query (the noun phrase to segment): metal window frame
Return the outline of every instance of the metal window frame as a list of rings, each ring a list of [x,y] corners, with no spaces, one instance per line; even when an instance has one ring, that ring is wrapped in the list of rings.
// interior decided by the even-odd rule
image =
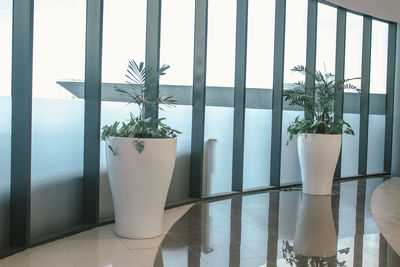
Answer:
[[[21,0],[13,2],[12,45],[12,80],[11,87],[12,103],[11,166],[10,210],[10,215],[9,219],[10,223],[10,245],[25,248],[29,246],[30,242],[31,193],[31,158],[32,114],[32,70],[33,48],[33,32],[34,0]]]
[[[247,39],[248,17],[248,0],[237,0],[236,31],[235,71],[234,100],[234,114],[233,137],[232,180],[232,191],[242,192],[243,190],[244,143],[245,127],[245,116],[246,94],[246,74],[247,52]]]
[[[193,79],[192,116],[192,128],[191,151],[190,170],[189,197],[202,198],[203,192],[202,184],[203,170],[204,142],[205,107],[206,83],[206,70],[207,48],[207,34],[208,12],[208,0],[195,0],[195,20],[194,43]]]
[[[83,199],[82,218],[84,223],[96,225],[99,221],[99,187],[100,165],[100,143],[101,111],[101,93],[102,53],[102,39],[103,17],[103,0],[87,0],[86,21],[87,21],[86,30],[85,65],[85,82],[84,96],[85,100],[84,135],[84,166],[83,189]]]
[[[344,81],[345,71],[346,35],[346,21],[347,17],[346,10],[342,8],[337,8],[337,21],[336,42],[335,77],[336,82]],[[334,106],[334,117],[335,121],[341,120],[343,119],[344,101],[344,90],[339,90]],[[341,153],[340,153],[336,168],[334,177],[339,178],[341,177]]]
[[[386,105],[385,130],[384,160],[384,172],[391,172],[392,160],[392,153],[393,131],[393,123],[394,101],[395,83],[396,61],[397,32],[397,24],[392,22],[393,23],[389,23],[388,41],[387,74],[387,82]]]
[[[273,76],[272,121],[271,143],[270,172],[270,186],[280,186],[281,170],[281,155],[282,133],[283,96],[284,82],[284,67],[285,45],[286,12],[286,0],[276,0],[275,5],[275,21],[274,54]]]
[[[317,36],[318,12],[318,0],[309,0],[308,3],[307,26],[307,35],[306,58],[306,66],[308,70],[313,74],[316,70],[316,58]],[[315,86],[315,82],[314,78],[310,75],[306,74],[305,82],[306,90],[306,94],[314,96],[312,90],[306,88],[311,88]],[[310,111],[305,111],[305,119],[313,120],[313,115]]]
[[[359,146],[359,162],[358,170],[359,174],[363,175],[367,175],[367,163],[368,141],[369,108],[370,92],[370,75],[371,53],[372,22],[372,18],[369,16],[364,16],[363,21],[363,33],[362,56],[362,69],[361,73],[362,78],[361,83],[360,111],[360,123]]]
[[[146,66],[151,66],[155,70],[159,70],[160,52],[160,40],[161,18],[161,0],[147,0],[146,30],[146,47],[145,58]],[[148,87],[148,89],[145,93],[148,98],[152,101],[155,101],[159,96],[159,82],[158,82]],[[158,107],[149,110],[145,110],[145,116],[154,119],[158,119]]]

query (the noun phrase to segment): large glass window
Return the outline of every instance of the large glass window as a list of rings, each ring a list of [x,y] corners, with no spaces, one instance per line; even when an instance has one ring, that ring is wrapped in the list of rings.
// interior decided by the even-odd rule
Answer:
[[[341,175],[342,177],[358,175],[359,136],[360,122],[360,94],[356,92],[348,90],[345,90],[344,95],[344,110],[343,119],[351,125],[356,135],[343,135],[342,144],[342,150]],[[345,79],[361,77],[362,52],[363,34],[363,17],[349,12],[347,12],[346,25],[346,36],[345,69]],[[351,83],[361,89],[361,80],[356,80]]]
[[[307,24],[307,11],[308,5],[306,0],[288,0],[286,6],[286,23],[284,77],[284,90],[290,88],[291,84],[305,79],[304,77],[291,71],[292,68],[297,65],[306,65]],[[296,182],[301,181],[301,175],[297,150],[297,143],[295,139],[287,144],[289,137],[287,130],[290,122],[291,122],[297,117],[304,118],[304,112],[302,108],[290,106],[284,101],[282,119],[281,174],[281,184]]]
[[[371,174],[383,172],[384,151],[385,135],[385,122],[386,100],[387,61],[388,45],[388,24],[373,19],[372,24],[371,51],[370,94],[369,120],[368,143],[368,148],[367,173]]]
[[[127,105],[128,99],[115,92],[115,86],[120,86],[125,84],[126,80],[125,76],[129,60],[134,60],[139,63],[145,61],[146,27],[146,1],[112,0],[104,0],[104,7],[103,28],[102,81],[101,126],[109,125],[116,121],[124,122],[128,119],[131,112],[137,115],[138,109],[133,105]],[[111,193],[108,179],[105,152],[105,145],[103,140],[100,145],[100,220],[107,220],[113,217],[113,210]],[[134,29],[131,27],[134,22]]]
[[[206,95],[205,124],[205,130],[204,135],[205,139],[204,170],[204,182],[203,193],[207,195],[227,192],[231,192],[232,178],[233,120],[233,93],[235,66],[236,9],[236,0],[210,0],[208,3],[208,37],[207,52]]]
[[[247,57],[246,93],[245,128],[244,151],[244,159],[243,188],[247,189],[269,185],[271,144],[272,110],[273,59],[274,55],[274,42],[275,0],[251,0],[249,3],[248,26]]]
[[[33,59],[32,149],[32,191],[31,214],[31,236],[33,240],[39,239],[45,235],[75,226],[81,222],[83,159],[84,100],[79,96],[80,92],[72,84],[77,81],[83,81],[84,77],[85,55],[85,23],[86,3],[78,0],[60,1],[35,0]]]
[[[0,86],[0,248],[4,247],[8,245],[9,221],[10,176],[11,142],[11,69],[12,33],[12,0],[0,1]]]
[[[335,73],[336,42],[337,9],[333,7],[324,4],[318,3],[317,35],[316,58],[316,70],[323,71],[321,72]]]
[[[168,203],[184,199],[189,197],[187,188],[189,187],[190,168],[192,105],[193,61],[194,33],[194,0],[180,1],[182,0],[164,0],[162,4],[161,25],[161,43],[160,60],[161,64],[167,64],[171,66],[166,75],[162,76],[160,80],[160,95],[172,96],[178,101],[175,108],[164,107],[160,112],[158,116],[166,118],[166,123],[172,127],[182,132],[178,137],[177,152],[177,157],[173,176],[167,200]],[[176,10],[180,10],[180,15],[176,17]]]

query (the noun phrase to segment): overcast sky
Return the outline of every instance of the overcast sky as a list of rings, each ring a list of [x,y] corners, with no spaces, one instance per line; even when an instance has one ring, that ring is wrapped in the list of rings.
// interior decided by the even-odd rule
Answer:
[[[84,80],[85,24],[86,4],[81,0],[35,0],[34,32],[33,91],[34,97],[49,98],[68,98],[71,96],[55,82],[61,80]],[[104,9],[103,82],[125,82],[124,76],[128,60],[144,61],[145,45],[146,1],[116,0],[105,0]],[[161,64],[168,64],[172,67],[160,82],[163,84],[192,85],[194,22],[194,0],[163,0],[162,13],[161,50]],[[207,86],[232,86],[234,82],[236,7],[236,0],[209,0],[207,67]],[[247,72],[247,87],[271,88],[273,75],[274,22],[275,5],[274,0],[249,0]],[[286,18],[285,83],[294,82],[301,78],[292,74],[290,70],[294,65],[305,64],[307,4],[307,0],[288,0]],[[336,9],[319,3],[319,10],[317,40],[317,69],[334,72],[336,27]],[[386,89],[387,35],[389,30],[385,23],[374,21],[372,37],[371,80],[371,93],[384,93]],[[11,0],[0,0],[0,95],[10,95],[11,59]],[[346,48],[346,77],[361,76],[362,23],[362,17],[350,14],[347,19]]]

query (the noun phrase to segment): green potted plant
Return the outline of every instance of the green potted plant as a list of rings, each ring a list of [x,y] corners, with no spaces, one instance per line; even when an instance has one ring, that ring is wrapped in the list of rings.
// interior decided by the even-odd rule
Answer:
[[[334,104],[339,92],[348,89],[360,92],[357,87],[348,82],[359,78],[348,79],[337,81],[334,74],[318,71],[312,72],[303,66],[295,66],[292,71],[311,76],[315,81],[314,86],[307,88],[304,82],[300,81],[294,84],[292,88],[283,92],[284,99],[291,105],[303,107],[303,109],[313,115],[313,119],[301,119],[298,117],[289,126],[287,130],[290,135],[289,142],[297,135],[297,146],[302,176],[303,188],[304,193],[320,195],[324,195],[331,194],[332,182],[335,169],[341,149],[342,133],[347,134],[354,135],[354,131],[348,123],[343,120],[334,120]]]
[[[133,59],[129,63],[126,75],[129,87],[125,89],[116,88],[116,91],[130,99],[130,103],[136,104],[140,110],[138,115],[131,114],[127,122],[116,122],[111,125],[105,125],[102,129],[102,138],[105,142],[106,148],[106,159],[113,200],[115,216],[115,231],[118,236],[129,238],[152,238],[158,236],[162,233],[162,224],[165,202],[175,164],[177,139],[176,138],[180,132],[171,128],[163,122],[165,118],[155,119],[146,116],[146,111],[160,109],[160,103],[172,107],[176,102],[170,97],[152,97],[149,92],[149,88],[158,82],[160,78],[170,66],[164,65],[158,70],[140,63],[139,66]]]

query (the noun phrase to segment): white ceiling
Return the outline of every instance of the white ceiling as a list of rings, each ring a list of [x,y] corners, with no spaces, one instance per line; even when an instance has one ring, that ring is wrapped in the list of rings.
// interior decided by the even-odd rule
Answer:
[[[327,1],[351,10],[357,11],[366,14],[383,19],[400,23],[400,0],[327,0]]]

